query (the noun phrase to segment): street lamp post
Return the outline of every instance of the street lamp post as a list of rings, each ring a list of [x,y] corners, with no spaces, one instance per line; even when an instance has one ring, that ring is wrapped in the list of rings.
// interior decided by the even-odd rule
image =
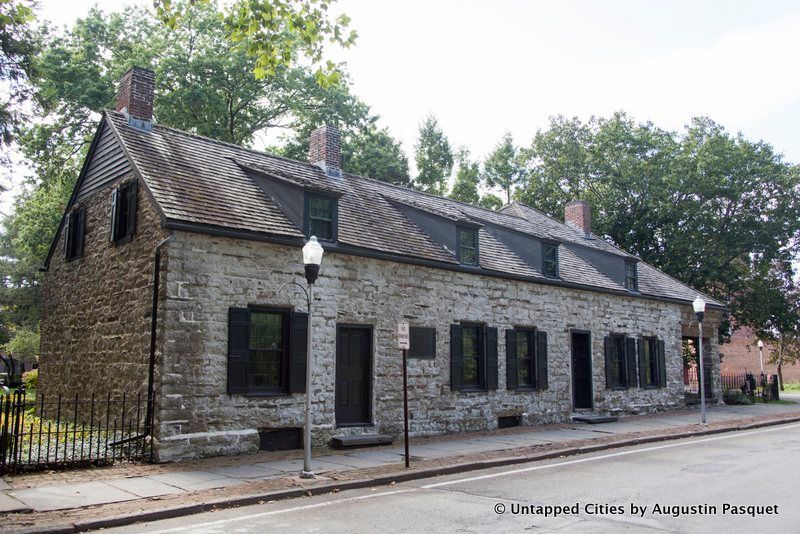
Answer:
[[[303,246],[302,253],[306,280],[308,284],[307,290],[303,285],[296,282],[289,282],[283,285],[278,290],[278,294],[288,285],[294,285],[302,291],[306,298],[308,322],[307,331],[307,352],[305,414],[304,437],[304,461],[303,468],[300,474],[301,478],[314,478],[315,475],[311,468],[311,394],[313,369],[312,332],[312,314],[313,286],[317,279],[324,250],[315,236],[311,236],[308,242]]]
[[[757,345],[759,350],[760,364],[760,371],[762,375],[764,374],[763,357],[763,350],[764,344],[762,340],[758,340]]]
[[[304,442],[304,465],[301,474],[301,478],[314,478],[315,476],[311,468],[311,401],[313,361],[312,340],[312,312],[313,286],[317,279],[324,250],[315,236],[311,236],[308,242],[303,246],[302,253],[306,280],[308,284],[307,299],[308,326],[307,331],[307,353],[306,386]]]
[[[705,394],[703,357],[702,326],[706,302],[698,295],[693,302],[693,307],[698,324],[698,357],[699,361],[698,368],[700,387],[701,417],[701,423],[706,425],[706,415]]]

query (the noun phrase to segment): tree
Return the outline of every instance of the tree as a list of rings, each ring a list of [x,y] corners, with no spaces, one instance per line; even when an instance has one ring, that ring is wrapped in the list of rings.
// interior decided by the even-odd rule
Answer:
[[[9,342],[4,345],[4,350],[12,354],[17,360],[27,360],[32,359],[38,361],[39,357],[40,339],[40,335],[37,331],[25,329],[20,329],[14,332],[14,336]]]
[[[3,88],[3,95],[0,99],[0,146],[3,150],[0,154],[0,165],[6,166],[11,163],[6,151],[14,139],[17,127],[23,123],[25,116],[23,105],[30,95],[30,87],[27,81],[33,72],[31,60],[38,47],[38,40],[31,27],[31,23],[35,20],[32,0],[0,0],[0,84]]]
[[[378,129],[375,125],[344,137],[342,144],[342,164],[345,171],[394,184],[409,187],[411,183],[408,168],[408,162],[400,143],[391,136],[387,129]]]
[[[782,370],[784,363],[796,364],[800,359],[800,290],[794,282],[795,272],[789,259],[781,261],[763,262],[755,263],[744,280],[745,289],[735,297],[735,305],[737,312],[735,318],[738,324],[753,325],[758,338],[769,342],[778,349],[770,353],[769,363],[776,364],[781,388],[783,391],[783,381]]]
[[[62,177],[25,192],[15,200],[13,213],[3,220],[4,231],[0,236],[0,269],[2,269],[3,283],[0,287],[0,309],[2,313],[0,323],[7,325],[15,325],[31,331],[37,327],[40,316],[39,308],[41,269],[56,228],[64,211],[75,179],[69,177]]]
[[[258,79],[274,76],[282,69],[295,66],[300,55],[318,67],[314,75],[317,82],[322,86],[336,85],[339,80],[339,72],[336,65],[330,61],[323,62],[326,45],[336,45],[346,48],[353,45],[357,37],[356,31],[348,30],[350,19],[346,14],[341,14],[334,21],[329,18],[329,9],[335,0],[240,0],[231,4],[224,14],[227,41],[239,44],[238,48],[254,59],[253,72]],[[215,4],[212,0],[197,0],[173,4],[171,0],[154,0],[158,17],[170,28],[178,28],[195,4]]]
[[[447,187],[447,181],[452,171],[453,163],[453,156],[449,142],[440,127],[437,120],[433,114],[429,114],[419,128],[419,136],[415,148],[415,157],[418,173],[415,184],[421,190],[434,195],[443,196]]]
[[[479,203],[480,206],[491,210],[496,211],[503,207],[504,204],[502,199],[495,195],[491,194],[485,194],[481,199]]]
[[[510,203],[514,189],[521,183],[524,177],[524,168],[521,164],[518,156],[518,152],[513,142],[513,136],[509,133],[505,133],[501,141],[489,155],[484,163],[484,175],[486,183],[489,187],[500,187],[506,194],[506,203]]]
[[[674,277],[725,301],[745,290],[746,279],[752,268],[752,257],[767,263],[795,254],[800,225],[800,169],[789,164],[766,143],[728,134],[723,128],[707,118],[694,118],[682,133],[664,131],[649,123],[639,124],[620,112],[607,119],[593,118],[587,124],[561,117],[551,120],[550,129],[538,132],[524,155],[528,178],[518,194],[521,200],[555,217],[563,217],[563,203],[577,198],[591,202],[594,231]],[[736,304],[731,311],[737,316]]]
[[[257,135],[270,131],[291,132],[313,128],[323,118],[368,129],[373,120],[368,107],[350,94],[344,74],[341,83],[321,87],[315,74],[306,68],[279,66],[274,74],[257,80],[250,71],[252,59],[243,48],[247,40],[232,43],[214,2],[176,2],[182,16],[173,30],[162,24],[152,12],[138,8],[108,15],[94,8],[70,29],[46,31],[39,37],[43,43],[38,53],[31,57],[32,73],[30,80],[34,119],[19,132],[18,145],[34,173],[25,182],[25,192],[16,200],[12,214],[4,220],[4,230],[0,243],[4,253],[0,265],[4,282],[0,289],[1,321],[34,328],[38,315],[39,271],[95,131],[101,110],[114,106],[117,79],[132,65],[153,68],[158,79],[154,115],[158,122],[236,144],[250,145]],[[363,165],[383,166],[385,162],[359,154]],[[387,171],[399,181],[403,160]],[[383,137],[383,156],[394,150]]]
[[[478,187],[481,180],[481,176],[479,163],[470,159],[470,151],[465,147],[461,147],[456,154],[456,160],[458,165],[454,184],[449,196],[452,199],[469,204],[478,205],[480,198]]]

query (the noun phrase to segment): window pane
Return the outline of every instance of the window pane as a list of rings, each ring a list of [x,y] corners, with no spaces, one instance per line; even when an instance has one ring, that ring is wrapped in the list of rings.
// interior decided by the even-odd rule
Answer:
[[[625,340],[624,336],[613,336],[612,339],[613,346],[612,355],[612,374],[614,387],[627,387],[627,379],[625,355]]]
[[[480,386],[480,366],[481,352],[479,332],[479,327],[473,327],[467,326],[462,328],[463,358],[463,385]]]
[[[477,230],[459,229],[458,231],[459,247],[459,261],[464,264],[477,265],[478,261],[477,254]]]
[[[533,386],[532,363],[532,355],[530,351],[531,345],[530,340],[531,332],[525,331],[517,331],[516,335],[517,361],[518,371],[518,385],[523,386]]]
[[[310,219],[310,235],[315,236],[319,239],[332,239],[332,230],[333,226],[331,221],[327,221],[316,219]]]
[[[543,245],[543,267],[542,269],[544,276],[551,277],[557,277],[557,247],[552,245]]]
[[[333,200],[319,197],[310,197],[309,205],[310,215],[313,218],[332,219],[332,201]]]
[[[248,372],[248,383],[251,388],[275,388],[281,386],[281,369],[285,350],[284,321],[284,314],[279,312],[251,312],[250,345]]]

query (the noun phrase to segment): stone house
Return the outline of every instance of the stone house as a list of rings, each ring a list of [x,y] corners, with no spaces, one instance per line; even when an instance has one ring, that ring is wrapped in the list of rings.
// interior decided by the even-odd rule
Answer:
[[[48,393],[140,391],[147,384],[152,325],[156,448],[161,461],[253,451],[277,432],[296,434],[304,422],[307,317],[304,297],[281,286],[302,279],[301,248],[311,234],[326,248],[314,298],[312,410],[314,443],[322,444],[341,434],[380,433],[398,436],[402,428],[402,359],[394,338],[398,321],[410,321],[409,402],[412,436],[564,421],[577,411],[602,413],[663,410],[683,406],[682,338],[698,335],[690,305],[697,292],[591,233],[589,205],[580,201],[567,205],[564,224],[517,202],[495,212],[353,175],[342,170],[338,130],[322,126],[310,138],[309,162],[295,161],[209,139],[156,124],[152,116],[155,79],[151,71],[134,68],[119,83],[117,111],[105,111],[48,257],[44,281],[40,387]],[[706,296],[706,335],[711,374],[718,377],[716,331],[724,306]],[[162,255],[154,292],[155,248]]]

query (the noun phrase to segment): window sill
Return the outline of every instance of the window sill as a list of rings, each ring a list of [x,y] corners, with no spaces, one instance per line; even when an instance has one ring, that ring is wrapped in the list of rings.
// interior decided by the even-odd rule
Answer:
[[[613,392],[614,391],[626,391],[630,389],[628,386],[615,386],[611,388]]]
[[[255,392],[241,393],[242,396],[249,398],[255,398],[278,397],[285,397],[293,395],[286,391],[278,391],[270,392],[264,391],[266,392]]]
[[[457,392],[462,393],[484,393],[488,392],[488,389],[481,387],[461,387],[463,388]]]

